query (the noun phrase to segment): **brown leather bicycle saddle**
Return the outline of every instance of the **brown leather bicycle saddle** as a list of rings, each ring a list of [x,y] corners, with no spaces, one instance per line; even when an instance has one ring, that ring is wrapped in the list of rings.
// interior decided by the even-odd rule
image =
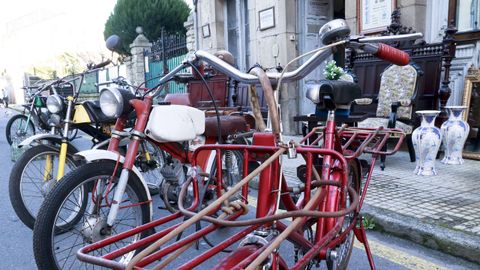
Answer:
[[[243,116],[225,115],[220,116],[221,136],[224,137],[237,133],[241,132],[245,132],[249,130],[249,128],[245,119]],[[206,117],[205,122],[205,130],[204,135],[208,137],[216,137],[218,132],[217,116],[209,116],[211,117]]]

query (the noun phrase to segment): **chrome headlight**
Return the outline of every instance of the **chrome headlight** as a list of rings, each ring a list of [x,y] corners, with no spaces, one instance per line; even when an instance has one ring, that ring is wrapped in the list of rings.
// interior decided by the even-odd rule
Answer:
[[[54,94],[56,95],[51,95],[48,97],[46,102],[47,108],[49,111],[49,112],[54,114],[62,112],[64,107],[64,103],[62,98],[58,95]]]
[[[60,126],[61,122],[61,117],[57,114],[51,114],[49,120],[48,118],[48,122],[47,122],[49,126],[53,126],[57,127]]]
[[[131,107],[130,108],[129,100],[136,97],[128,91],[112,87],[108,87],[110,88],[105,88],[101,90],[99,99],[101,111],[108,117],[117,118],[128,111]]]

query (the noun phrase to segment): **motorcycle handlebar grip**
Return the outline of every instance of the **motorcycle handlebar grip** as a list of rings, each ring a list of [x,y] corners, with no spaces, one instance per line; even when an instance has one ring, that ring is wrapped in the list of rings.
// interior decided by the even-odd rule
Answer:
[[[111,60],[107,60],[105,61],[100,63],[92,66],[90,69],[96,69],[104,67],[111,63]]]
[[[379,43],[377,52],[373,54],[376,56],[376,57],[392,63],[396,65],[403,66],[407,65],[410,61],[410,57],[409,54],[403,51],[382,43]]]

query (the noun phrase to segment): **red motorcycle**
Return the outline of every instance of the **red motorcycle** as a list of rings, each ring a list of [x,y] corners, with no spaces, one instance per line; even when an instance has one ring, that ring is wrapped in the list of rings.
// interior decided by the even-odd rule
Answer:
[[[76,250],[83,245],[96,242],[107,237],[151,222],[153,209],[151,194],[143,175],[151,171],[160,171],[162,179],[159,188],[160,196],[163,200],[166,208],[177,217],[181,216],[177,205],[179,189],[188,177],[190,171],[198,169],[205,172],[216,174],[216,170],[221,170],[224,176],[204,182],[202,186],[202,208],[217,197],[218,192],[232,186],[241,178],[243,166],[241,152],[228,150],[221,153],[205,152],[198,156],[195,163],[191,165],[195,149],[205,144],[225,143],[230,144],[245,144],[252,133],[243,113],[232,110],[217,108],[215,117],[207,116],[205,112],[189,106],[175,105],[165,102],[155,105],[154,99],[158,89],[148,91],[139,97],[130,92],[117,87],[107,87],[100,91],[100,108],[107,117],[117,118],[107,150],[97,148],[77,153],[74,158],[83,160],[83,164],[63,177],[48,194],[40,208],[34,229],[34,250],[37,266],[41,269],[84,268],[75,257]],[[137,115],[133,130],[125,131],[125,126],[133,111]],[[120,155],[119,148],[124,138],[130,138],[125,156]],[[130,239],[133,242],[147,235],[143,233]],[[184,203],[193,200],[193,194],[185,196]],[[161,85],[171,79],[176,79],[173,75],[168,78],[163,78]],[[165,164],[159,164],[156,160],[162,160]],[[147,146],[153,149],[140,149]],[[150,143],[144,144],[144,139]]]

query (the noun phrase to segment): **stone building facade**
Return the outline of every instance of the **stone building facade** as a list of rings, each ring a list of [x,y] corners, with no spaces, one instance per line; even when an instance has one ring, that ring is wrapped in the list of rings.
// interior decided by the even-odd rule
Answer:
[[[222,49],[226,49],[230,51],[236,56],[238,69],[245,71],[254,64],[259,63],[265,68],[272,68],[278,65],[284,65],[297,56],[318,47],[318,31],[325,22],[335,18],[344,18],[350,26],[353,34],[358,34],[358,28],[360,9],[359,3],[373,2],[375,0],[266,0],[262,1],[248,0],[199,0],[197,6],[197,14],[191,18],[191,22],[187,23],[190,27],[197,25],[196,29],[190,30],[190,44],[195,45],[195,33],[198,40],[198,48],[212,52]],[[465,10],[465,5],[461,2],[467,2],[473,5],[479,1],[473,0],[383,0],[392,2],[395,8],[400,10],[402,24],[424,34],[425,41],[429,43],[441,42],[443,34],[454,8],[460,10]],[[323,65],[314,72],[298,83],[293,83],[283,86],[280,95],[280,103],[282,107],[283,128],[286,133],[293,133],[298,132],[298,127],[292,120],[293,116],[313,112],[315,106],[305,96],[306,85],[314,83],[323,78]],[[449,100],[449,104],[460,104],[463,93],[463,79],[470,64],[479,67],[479,42],[472,42],[457,45],[457,58],[452,62],[451,82],[452,94]],[[270,12],[273,8],[273,27],[262,27],[261,23],[272,23],[263,17],[265,11]],[[467,31],[478,31],[478,29],[471,29]],[[298,67],[292,64],[291,69]],[[193,23],[195,16],[197,21]]]

